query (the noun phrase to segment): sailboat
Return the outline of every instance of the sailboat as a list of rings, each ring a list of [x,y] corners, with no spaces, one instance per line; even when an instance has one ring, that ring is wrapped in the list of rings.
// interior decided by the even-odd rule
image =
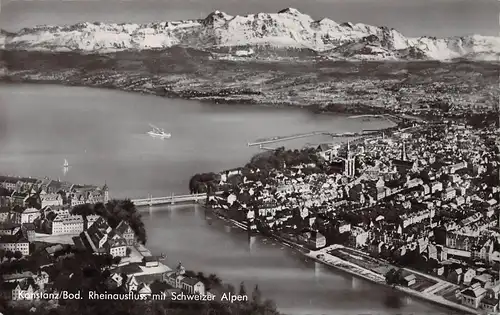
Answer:
[[[156,138],[167,139],[171,137],[171,134],[164,131],[164,129],[157,127],[151,124],[150,123],[150,127],[153,129],[146,134],[150,135],[152,137]]]
[[[66,158],[64,161],[63,167],[66,168],[70,167],[69,166],[69,164]]]

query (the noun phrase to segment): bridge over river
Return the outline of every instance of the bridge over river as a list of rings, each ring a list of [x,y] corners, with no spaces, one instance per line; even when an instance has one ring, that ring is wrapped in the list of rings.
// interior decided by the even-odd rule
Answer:
[[[197,194],[176,195],[172,194],[169,196],[158,197],[154,197],[151,195],[146,198],[140,198],[130,200],[137,206],[147,206],[164,205],[185,204],[194,203],[204,201],[207,197],[207,193],[201,193]],[[223,192],[217,192],[214,194],[218,195]]]

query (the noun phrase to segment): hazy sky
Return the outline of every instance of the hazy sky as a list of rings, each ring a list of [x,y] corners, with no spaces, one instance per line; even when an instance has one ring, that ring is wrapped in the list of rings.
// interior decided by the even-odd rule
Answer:
[[[352,21],[375,25],[383,25],[395,28],[408,36],[417,36],[426,35],[439,37],[474,33],[478,34],[499,36],[499,22],[500,2],[496,0],[78,0],[1,0],[2,4],[0,14],[0,27],[10,31],[39,24],[70,24],[83,21],[124,22],[139,22],[162,21],[205,17],[209,13],[217,9],[232,14],[242,14],[262,12],[274,12],[287,7],[294,7],[316,19],[328,17],[337,22]]]

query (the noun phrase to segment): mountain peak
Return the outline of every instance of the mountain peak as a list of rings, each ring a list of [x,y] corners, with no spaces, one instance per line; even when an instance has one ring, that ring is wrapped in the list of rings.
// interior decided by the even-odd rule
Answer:
[[[302,13],[298,10],[294,8],[290,7],[283,9],[279,11],[278,10],[278,14],[287,14],[298,15],[302,15]]]
[[[204,26],[215,26],[215,24],[222,23],[222,24],[231,19],[232,17],[224,12],[217,10],[208,15],[203,21]]]
[[[286,8],[276,13],[262,13],[233,16],[218,10],[211,13],[203,19],[142,24],[126,23],[119,24],[109,23],[80,23],[72,25],[35,27],[22,30],[14,34],[0,32],[0,49],[16,49],[65,51],[72,50],[98,53],[122,50],[135,50],[162,49],[178,45],[207,50],[234,47],[258,47],[264,50],[268,47],[276,51],[288,50],[295,51],[304,49],[329,58],[367,58],[380,60],[422,57],[439,60],[448,60],[461,57],[472,58],[489,58],[500,54],[500,38],[476,35],[441,39],[425,37],[409,39],[394,29],[350,22],[339,24],[327,18],[316,21],[306,14],[294,8]]]
[[[214,17],[223,19],[227,19],[233,17],[228,14],[222,11],[216,10],[215,10],[206,17],[207,18]]]

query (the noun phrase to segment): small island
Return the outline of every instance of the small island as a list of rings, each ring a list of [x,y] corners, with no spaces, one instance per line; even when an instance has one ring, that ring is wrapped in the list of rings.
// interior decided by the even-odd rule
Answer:
[[[187,271],[181,262],[172,269],[164,263],[165,255],[155,256],[145,247],[147,235],[139,212],[130,200],[110,200],[108,186],[78,185],[56,180],[1,176],[0,184],[0,313],[7,314],[63,315],[68,314],[181,314],[186,315],[223,314],[246,314],[279,315],[273,302],[264,298],[258,286],[248,293],[243,282],[237,290],[232,284],[226,284],[215,274],[205,275],[201,272]]]

